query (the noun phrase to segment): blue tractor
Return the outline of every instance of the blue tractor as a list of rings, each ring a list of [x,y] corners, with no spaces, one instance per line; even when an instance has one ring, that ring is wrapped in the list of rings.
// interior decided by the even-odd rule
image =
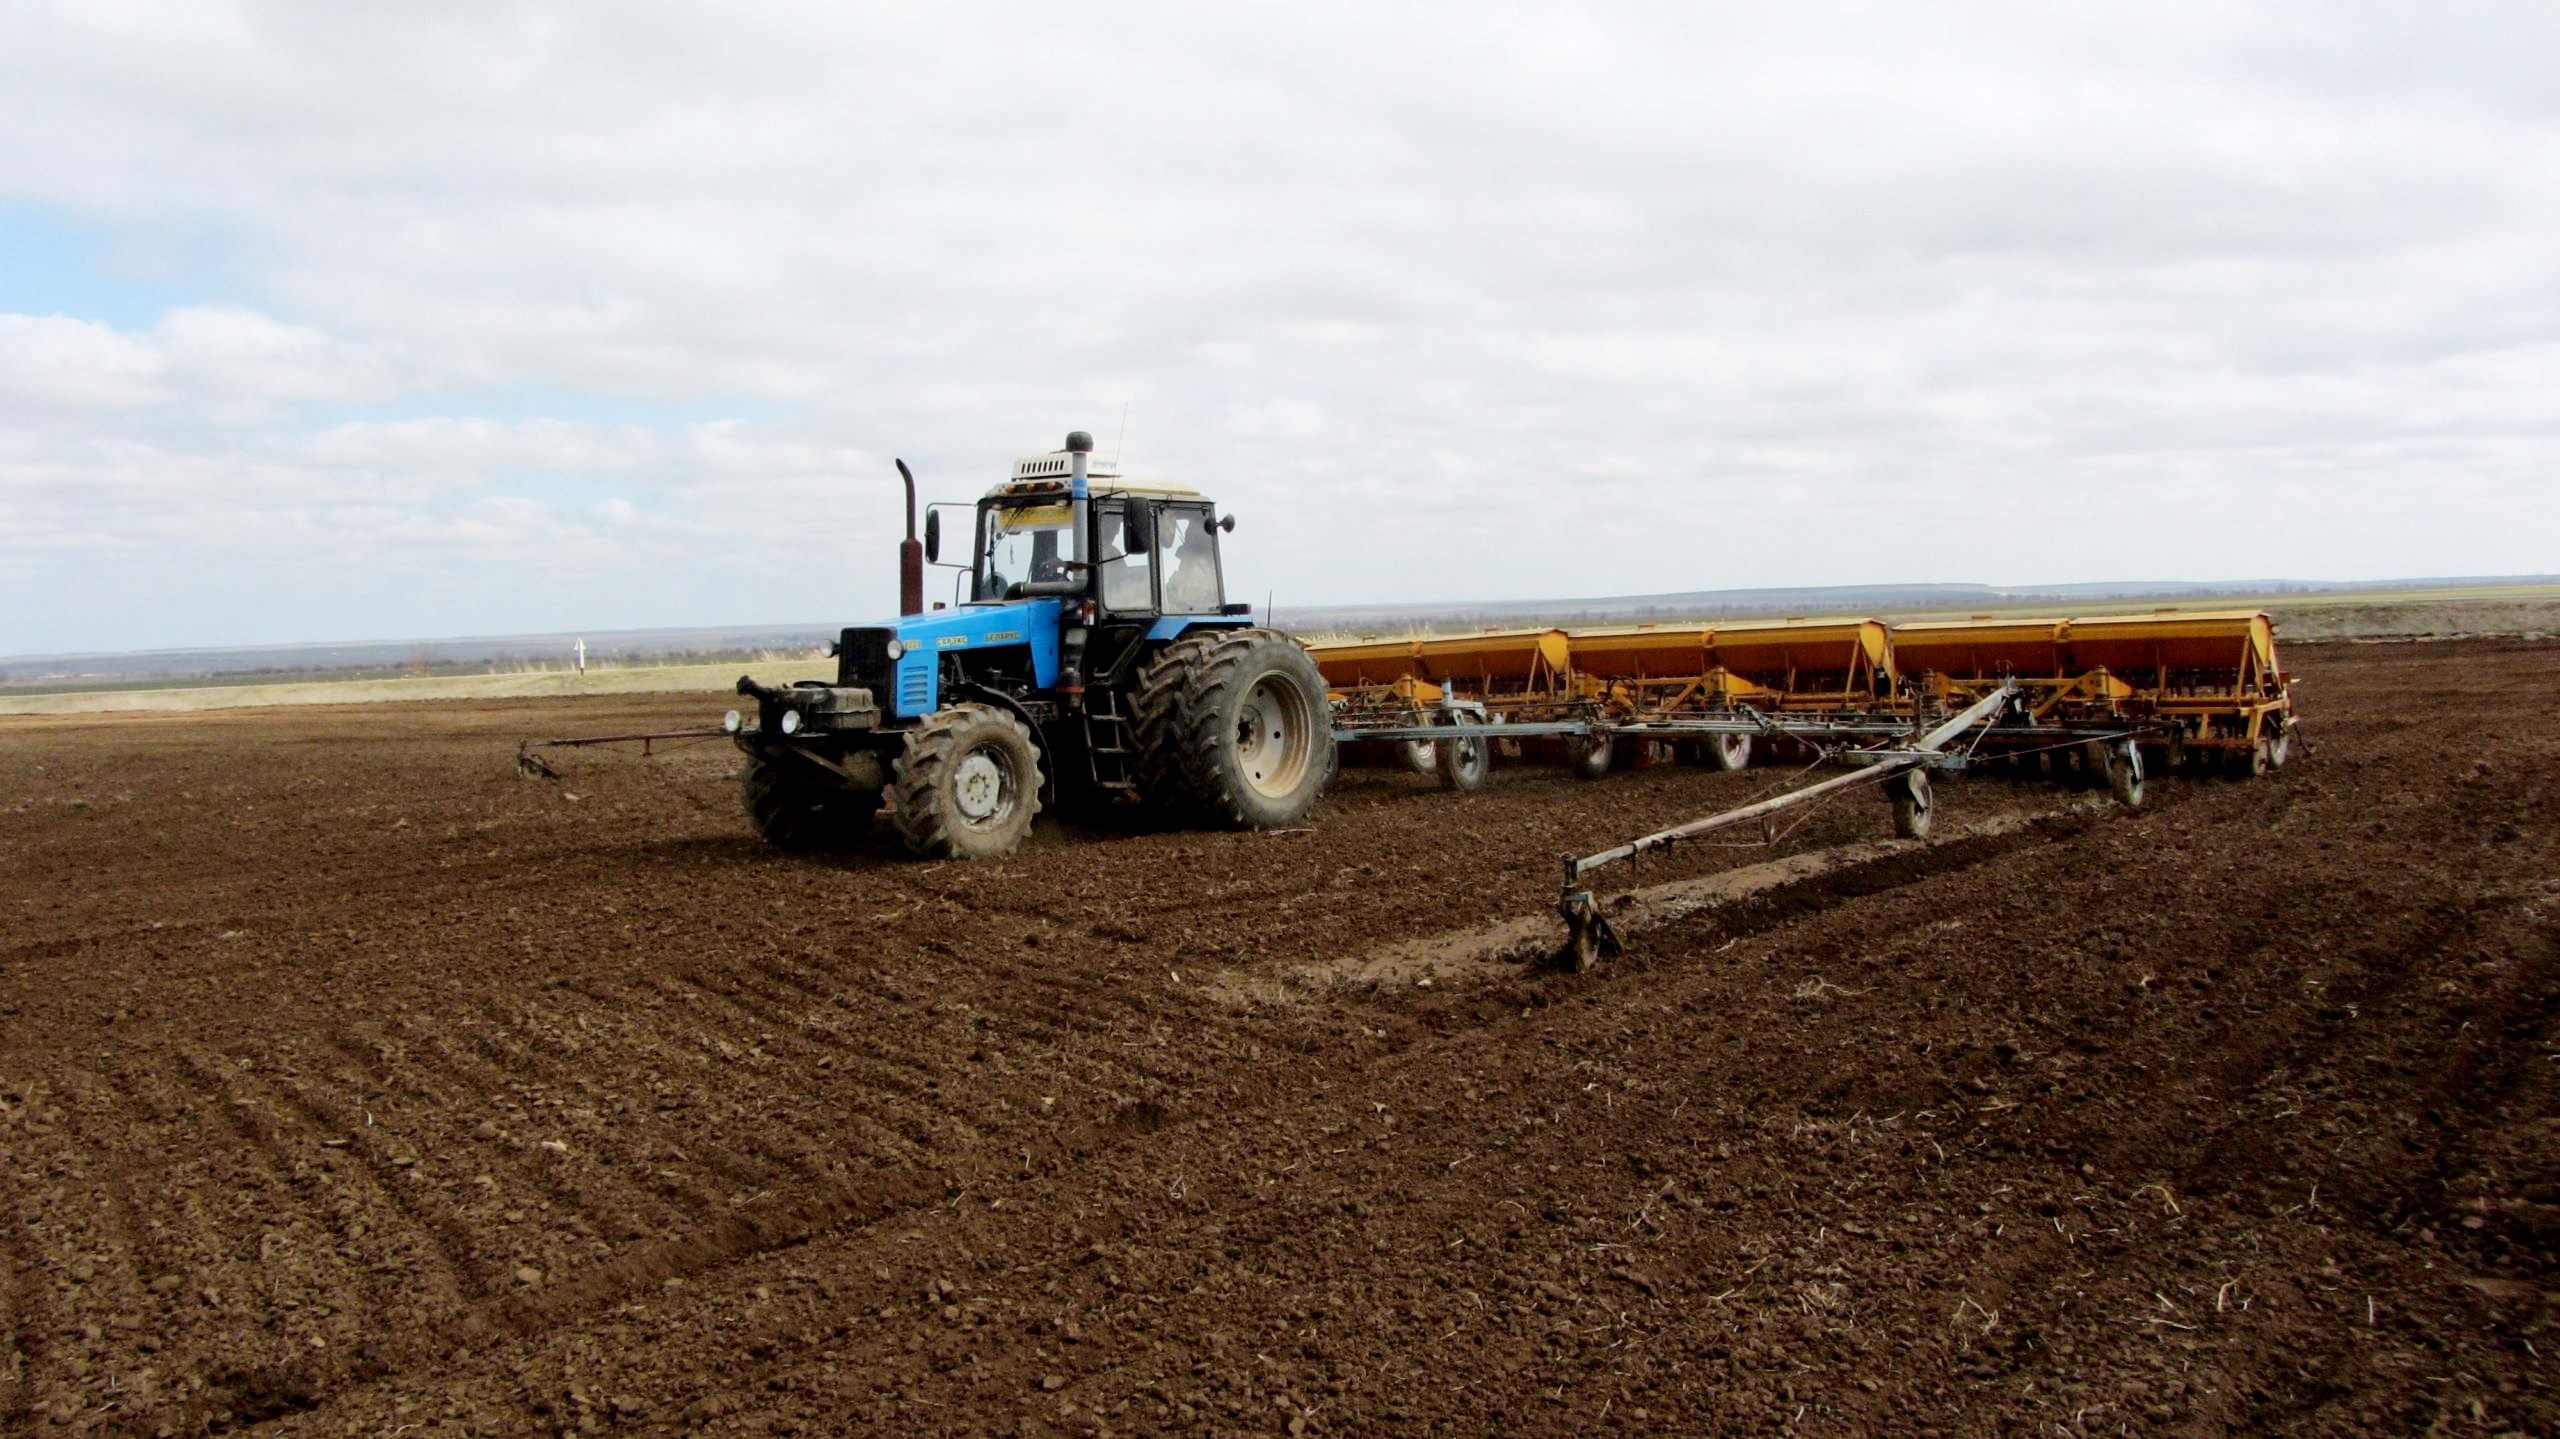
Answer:
[[[922,564],[941,561],[941,510],[929,509],[923,543],[914,540],[914,481],[907,469],[909,537],[901,552],[901,617],[840,632],[836,681],[767,686],[743,677],[737,687],[756,707],[726,721],[746,759],[742,782],[747,815],[766,841],[796,850],[868,834],[884,807],[909,849],[928,858],[973,859],[1003,855],[1022,843],[1043,806],[1139,805],[1167,823],[1267,829],[1303,819],[1336,765],[1326,688],[1308,651],[1289,636],[1252,625],[1249,606],[1225,600],[1218,541],[1234,524],[1191,489],[1125,483],[1079,430],[1060,451],[1017,461],[1012,477],[977,501],[961,600],[924,609]]]

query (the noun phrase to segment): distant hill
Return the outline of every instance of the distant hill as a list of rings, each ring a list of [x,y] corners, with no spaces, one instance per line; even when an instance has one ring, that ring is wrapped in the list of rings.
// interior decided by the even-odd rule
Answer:
[[[585,632],[0,657],[0,683],[14,688],[95,689],[309,678],[382,678],[568,667],[583,637],[590,666],[717,661],[821,652],[841,626],[824,622],[767,625]],[[2042,603],[2083,607],[2095,602],[2250,600],[2316,596],[2343,597],[2560,585],[2560,575],[2419,578],[2366,582],[2251,580],[2213,582],[2135,581],[2000,587],[1976,584],[1901,584],[1701,590],[1644,595],[1279,608],[1277,624],[1301,632],[1383,631],[1507,624],[1643,621],[1647,619],[1942,611]]]
[[[589,666],[745,659],[768,653],[800,653],[820,651],[842,627],[813,623],[474,637],[0,657],[0,684],[51,688],[235,682],[299,678],[377,678],[474,673],[523,668],[559,669],[574,665],[577,641],[585,640]]]

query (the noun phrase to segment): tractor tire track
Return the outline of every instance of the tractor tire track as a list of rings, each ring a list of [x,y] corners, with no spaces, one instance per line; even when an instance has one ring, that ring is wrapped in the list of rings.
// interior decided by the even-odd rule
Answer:
[[[230,1117],[245,1139],[262,1147],[283,1167],[317,1154],[323,1190],[332,1192],[331,1210],[363,1230],[349,1229],[351,1237],[372,1239],[367,1248],[389,1251],[376,1260],[375,1273],[399,1295],[406,1313],[442,1315],[460,1311],[483,1285],[468,1234],[448,1216],[437,1214],[401,1186],[406,1169],[383,1137],[374,1134],[361,1109],[309,1093],[288,1075],[272,1079],[188,1041],[171,1048],[179,1076],[219,1112]]]

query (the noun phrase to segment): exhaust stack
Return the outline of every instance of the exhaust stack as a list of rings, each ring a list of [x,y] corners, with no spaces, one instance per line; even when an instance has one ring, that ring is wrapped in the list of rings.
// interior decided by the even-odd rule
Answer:
[[[899,547],[900,615],[914,615],[924,612],[924,547],[917,533],[917,500],[915,479],[903,458],[896,460],[896,466],[904,482],[906,503],[905,515],[906,521],[905,537]]]

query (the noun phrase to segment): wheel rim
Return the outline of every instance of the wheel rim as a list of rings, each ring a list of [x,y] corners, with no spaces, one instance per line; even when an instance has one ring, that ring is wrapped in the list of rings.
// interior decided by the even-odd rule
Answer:
[[[975,826],[983,826],[1004,817],[1011,809],[1015,788],[1011,767],[990,747],[980,747],[967,753],[955,768],[952,784],[953,807],[964,821]]]
[[[1752,736],[1737,733],[1717,736],[1710,741],[1717,749],[1721,767],[1728,770],[1736,770],[1744,767],[1749,757]]]
[[[1294,794],[1304,782],[1313,745],[1302,692],[1289,679],[1276,673],[1263,676],[1251,687],[1238,711],[1236,745],[1239,768],[1250,788],[1265,798],[1280,799]]]
[[[1489,766],[1489,747],[1482,738],[1471,738],[1457,742],[1456,763],[1463,775],[1472,781],[1481,777]]]

